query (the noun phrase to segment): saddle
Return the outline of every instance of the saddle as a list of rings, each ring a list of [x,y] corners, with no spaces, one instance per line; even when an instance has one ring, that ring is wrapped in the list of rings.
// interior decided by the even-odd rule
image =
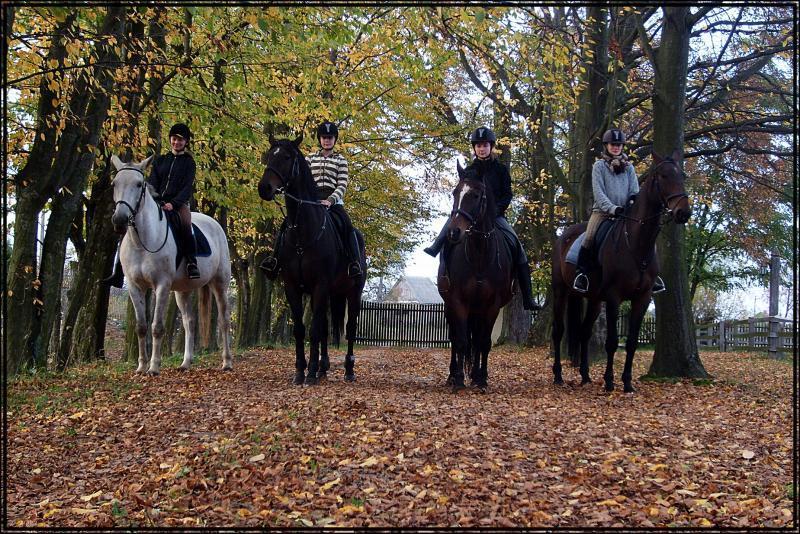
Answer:
[[[185,256],[186,245],[181,238],[181,224],[179,215],[174,211],[164,211],[169,227],[172,232],[176,242],[177,247],[176,262],[176,270],[182,260]],[[209,242],[203,232],[192,222],[192,231],[195,242],[195,257],[206,257],[211,255],[211,250]]]
[[[595,234],[594,243],[591,250],[592,264],[599,265],[598,259],[599,253],[614,224],[616,223],[616,219],[605,219],[600,224]],[[579,253],[581,247],[586,233],[582,232],[575,240],[568,250],[565,261],[577,266]]]

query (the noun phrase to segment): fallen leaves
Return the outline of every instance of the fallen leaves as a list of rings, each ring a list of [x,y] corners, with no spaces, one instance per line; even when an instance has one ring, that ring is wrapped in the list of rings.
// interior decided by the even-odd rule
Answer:
[[[602,392],[602,364],[590,370],[598,380],[580,388],[577,371],[565,366],[566,387],[553,387],[546,351],[497,348],[490,354],[490,388],[484,396],[468,390],[454,396],[445,385],[449,351],[373,349],[359,351],[355,385],[341,380],[342,357],[333,357],[329,382],[313,388],[292,387],[294,352],[287,350],[253,351],[238,357],[234,373],[219,373],[215,354],[185,374],[166,367],[157,379],[77,371],[50,384],[42,380],[10,384],[9,394],[24,401],[8,408],[8,524],[20,527],[299,527],[417,527],[421,526],[569,528],[580,527],[783,527],[792,526],[791,366],[746,354],[702,353],[705,366],[717,378],[713,386],[638,382],[636,395]],[[633,376],[643,375],[650,358],[638,354]]]

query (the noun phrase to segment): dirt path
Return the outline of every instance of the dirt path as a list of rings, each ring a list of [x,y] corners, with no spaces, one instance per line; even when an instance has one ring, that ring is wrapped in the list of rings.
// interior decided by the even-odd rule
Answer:
[[[18,382],[8,388],[8,526],[373,526],[669,526],[788,527],[793,525],[792,364],[746,354],[702,353],[702,360],[715,379],[712,384],[641,382],[652,354],[640,353],[634,368],[636,395],[602,392],[602,364],[592,367],[593,384],[580,388],[577,370],[565,366],[566,387],[554,388],[547,351],[497,348],[489,358],[490,389],[485,395],[472,390],[454,394],[444,387],[450,352],[443,350],[364,349],[358,353],[355,384],[343,382],[340,355],[333,360],[335,371],[327,384],[311,388],[291,386],[294,356],[289,350],[254,350],[237,357],[233,373],[221,373],[218,355],[206,355],[189,373],[179,373],[170,362],[158,378],[138,377],[109,365],[85,367],[63,376]],[[618,358],[618,386],[622,358]]]

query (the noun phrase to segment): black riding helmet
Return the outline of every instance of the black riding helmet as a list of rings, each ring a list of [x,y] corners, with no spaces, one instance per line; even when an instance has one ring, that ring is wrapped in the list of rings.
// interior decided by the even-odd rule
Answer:
[[[612,143],[617,144],[617,143],[624,144],[626,141],[626,136],[621,130],[616,128],[612,128],[605,132],[602,138],[602,144]]]
[[[172,126],[169,131],[169,137],[176,136],[182,137],[188,141],[191,137],[191,133],[187,125],[182,123],[179,123]]]
[[[490,129],[486,127],[479,127],[472,133],[470,137],[470,141],[473,146],[479,142],[489,142],[493,147],[496,143],[496,136],[494,132]]]
[[[333,136],[338,141],[338,128],[335,123],[326,121],[317,126],[317,138],[319,143],[321,136]]]

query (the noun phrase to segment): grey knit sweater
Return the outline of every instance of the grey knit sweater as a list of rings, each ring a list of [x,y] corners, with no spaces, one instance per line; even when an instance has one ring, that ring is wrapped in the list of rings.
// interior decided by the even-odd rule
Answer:
[[[614,173],[608,163],[601,159],[595,162],[592,169],[592,184],[594,200],[592,210],[604,212],[613,215],[616,207],[623,206],[630,196],[639,192],[639,186],[636,173],[632,164],[626,166],[625,172],[618,174]]]

